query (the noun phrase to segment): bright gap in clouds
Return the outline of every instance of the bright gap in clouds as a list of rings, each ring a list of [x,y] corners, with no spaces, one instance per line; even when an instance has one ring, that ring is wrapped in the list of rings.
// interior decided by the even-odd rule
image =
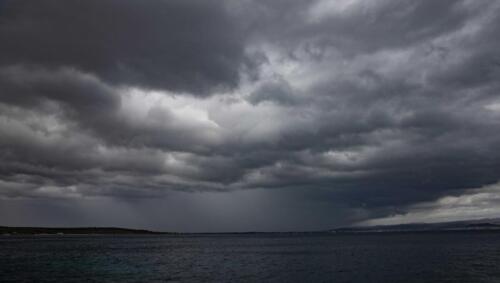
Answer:
[[[475,220],[491,218],[498,218],[500,215],[500,183],[487,186],[481,188],[471,189],[466,191],[462,194],[457,196],[445,196],[434,201],[419,203],[413,205],[409,207],[407,212],[401,214],[397,214],[385,217],[367,220],[356,224],[359,226],[388,225],[416,223],[434,223],[452,221],[471,220]]]

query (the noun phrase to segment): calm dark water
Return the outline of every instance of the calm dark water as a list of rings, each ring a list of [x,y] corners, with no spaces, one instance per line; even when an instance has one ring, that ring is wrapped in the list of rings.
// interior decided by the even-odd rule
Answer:
[[[353,235],[220,235],[172,237],[164,236],[38,236],[24,237],[0,236],[0,282],[32,281],[41,282],[235,282],[500,282],[500,233],[468,233]]]

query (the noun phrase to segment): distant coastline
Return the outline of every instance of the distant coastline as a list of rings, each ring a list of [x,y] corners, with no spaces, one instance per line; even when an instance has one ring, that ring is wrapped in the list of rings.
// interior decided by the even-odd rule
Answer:
[[[245,232],[179,232],[163,232],[140,229],[135,229],[112,227],[16,227],[0,226],[0,236],[15,235],[208,235],[240,235],[263,234],[283,235],[290,234],[355,234],[378,233],[399,233],[430,232],[498,231],[500,232],[500,218],[486,219],[432,223],[415,223],[391,225],[367,226],[354,226],[337,228],[328,230],[308,231],[270,232],[249,231]]]
[[[368,226],[346,227],[333,229],[328,232],[346,234],[361,233],[394,233],[417,232],[439,232],[482,231],[500,231],[500,219],[494,218],[496,219],[487,219],[471,220],[447,222],[429,223],[415,223],[391,225]]]
[[[0,226],[0,235],[67,235],[65,234],[72,235],[126,235],[130,234],[139,235],[156,235],[175,234],[177,233],[161,232],[138,229],[133,229],[110,227],[78,227],[70,228],[62,227],[58,228],[54,227],[10,227]]]

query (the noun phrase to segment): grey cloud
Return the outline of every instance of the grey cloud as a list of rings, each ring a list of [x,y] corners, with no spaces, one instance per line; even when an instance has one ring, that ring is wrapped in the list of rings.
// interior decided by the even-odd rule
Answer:
[[[234,87],[238,84],[239,70],[245,60],[242,40],[236,24],[226,11],[222,1],[138,1],[134,0],[126,1],[107,0],[103,1],[74,1],[4,1],[0,16],[0,39],[3,43],[0,50],[0,65],[24,64],[56,68],[61,67],[71,67],[94,73],[110,82],[127,85],[138,85],[148,88],[165,88],[173,90],[191,92],[201,95],[207,95],[217,88]]]
[[[292,105],[297,103],[298,98],[293,94],[294,90],[290,87],[286,81],[279,80],[265,83],[249,96],[249,101],[254,104],[256,104],[267,101],[277,103],[283,105]]]
[[[248,29],[255,32],[257,38],[263,37],[265,41],[273,41],[281,44],[287,50],[293,53],[297,46],[304,48],[313,58],[322,59],[322,54],[332,48],[351,56],[387,49],[394,49],[412,45],[458,29],[463,26],[468,19],[474,15],[478,8],[474,5],[464,1],[454,0],[436,2],[428,1],[353,1],[349,3],[345,1],[316,1],[312,2],[302,1],[252,1],[242,12],[249,16]],[[484,5],[490,5],[491,1]]]
[[[368,220],[361,223],[367,225],[387,225],[403,223],[426,223],[477,219],[492,218],[496,218],[500,212],[498,206],[500,199],[499,188],[498,183],[493,185],[472,189],[467,191],[463,194],[458,196],[453,195],[440,198],[434,201],[430,202],[419,203],[411,205],[407,212]]]
[[[194,125],[184,125],[168,110],[151,107],[145,120],[134,122],[131,118],[127,117],[128,113],[123,113],[123,95],[119,92],[124,92],[128,89],[117,89],[90,74],[67,68],[54,70],[46,69],[34,69],[18,66],[11,66],[0,69],[0,97],[4,103],[24,108],[30,108],[47,113],[57,114],[57,120],[69,127],[75,126],[81,130],[86,131],[107,143],[135,147],[158,147],[166,149],[189,150],[196,150],[192,141],[203,139],[203,134],[209,134],[210,130],[199,128]]]
[[[474,194],[472,189],[495,183],[500,179],[497,148],[500,143],[499,40],[494,35],[500,25],[499,6],[490,0],[479,4],[468,1],[358,1],[341,12],[335,11],[336,2],[317,12],[315,6],[329,1],[157,2],[124,2],[125,12],[112,21],[108,17],[117,1],[79,3],[70,1],[57,9],[41,2],[29,7],[23,2],[9,2],[3,7],[0,38],[8,35],[12,42],[38,44],[39,50],[30,45],[16,50],[9,42],[0,56],[0,186],[3,199],[72,200],[100,198],[152,202],[180,193],[196,212],[181,219],[197,217],[206,209],[222,219],[218,229],[243,228],[214,207],[232,202],[226,210],[247,217],[254,227],[265,229],[282,220],[289,227],[326,227],[329,214],[336,214],[330,224],[343,224],[415,211],[415,204],[453,196]],[[257,208],[265,197],[272,199],[264,205],[274,220],[260,226],[247,210],[237,209],[247,196]],[[68,22],[81,32],[96,31],[81,38],[67,30]],[[70,52],[70,46],[87,46],[80,55]],[[95,25],[83,24],[89,13],[94,13]],[[32,26],[44,18],[50,28]],[[60,36],[34,37],[35,30],[45,33]],[[280,211],[280,200],[286,200],[284,207],[289,217]],[[320,207],[309,215],[306,211],[316,205]],[[137,40],[126,46],[129,35]],[[166,20],[163,13],[177,15]]]

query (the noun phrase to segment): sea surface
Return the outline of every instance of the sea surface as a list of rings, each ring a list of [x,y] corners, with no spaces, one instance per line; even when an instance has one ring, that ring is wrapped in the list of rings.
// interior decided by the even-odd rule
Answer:
[[[150,236],[14,236],[0,236],[0,282],[500,282],[500,232],[454,232],[448,233],[364,234],[358,235],[319,234],[269,234]]]

